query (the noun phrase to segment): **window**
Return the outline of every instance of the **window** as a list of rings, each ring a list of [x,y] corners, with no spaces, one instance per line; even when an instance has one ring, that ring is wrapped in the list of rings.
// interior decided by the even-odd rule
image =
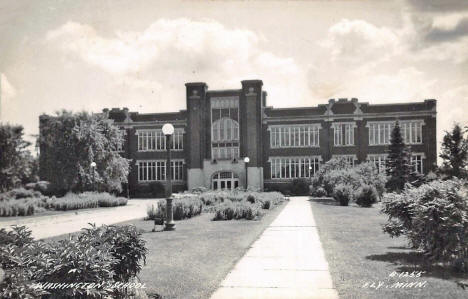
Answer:
[[[312,156],[310,157],[276,157],[270,158],[271,170],[271,178],[274,179],[302,178],[307,178],[313,176],[319,169],[320,162],[321,160],[320,156]]]
[[[219,160],[239,158],[239,126],[238,119],[239,121],[238,108],[238,97],[219,97],[211,99],[211,116],[212,120],[211,131],[211,136],[212,158]]]
[[[369,129],[369,145],[386,145],[390,144],[391,134],[395,126],[395,122],[390,122],[369,122],[367,126]],[[400,121],[400,130],[405,144],[422,144],[422,127],[424,124],[424,122],[420,120],[413,120],[409,121]]]
[[[271,148],[277,148],[300,147],[319,147],[319,131],[321,126],[316,124],[314,125],[304,125],[282,126],[270,126],[270,144]]]
[[[414,169],[414,171],[420,174],[423,174],[423,164],[424,154],[412,154],[411,159],[411,164],[413,165]]]
[[[423,123],[420,121],[402,121],[400,124],[401,131],[405,144],[418,144],[422,143],[422,127]]]
[[[350,166],[354,166],[357,159],[356,155],[333,155],[332,158],[338,158],[336,159],[344,158],[349,165]]]
[[[137,130],[138,138],[138,151],[162,151],[166,150],[166,138],[161,129],[156,130]],[[183,136],[184,132],[183,129],[175,129],[174,133],[172,136],[172,145],[171,150],[183,150]]]
[[[390,144],[391,134],[392,131],[394,127],[394,123],[388,122],[378,122],[374,123],[370,123],[368,124],[369,130],[369,145],[386,145]]]
[[[162,181],[166,180],[166,161],[162,160],[156,160],[152,161],[137,161],[138,171],[138,181],[141,182],[158,181]],[[178,181],[183,179],[184,175],[183,168],[184,160],[171,160],[172,180]]]
[[[116,150],[119,152],[124,152],[124,146],[126,139],[127,131],[124,129],[120,129],[119,132],[120,136],[122,140],[122,142],[118,144],[117,143]]]
[[[333,124],[334,134],[334,145],[337,146],[350,146],[354,145],[354,132],[355,124],[353,123],[335,123]]]
[[[378,171],[379,172],[385,172],[386,170],[386,166],[387,154],[377,155],[379,154],[376,154],[372,155],[368,155],[368,156],[367,160],[371,163],[373,163]]]

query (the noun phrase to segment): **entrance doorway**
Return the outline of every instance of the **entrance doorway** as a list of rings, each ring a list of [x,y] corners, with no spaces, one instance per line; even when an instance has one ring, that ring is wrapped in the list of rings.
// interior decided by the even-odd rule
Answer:
[[[227,189],[232,190],[238,187],[239,187],[239,180],[238,176],[234,173],[229,171],[225,171],[223,172],[219,172],[213,175],[212,180],[212,189],[214,190]]]

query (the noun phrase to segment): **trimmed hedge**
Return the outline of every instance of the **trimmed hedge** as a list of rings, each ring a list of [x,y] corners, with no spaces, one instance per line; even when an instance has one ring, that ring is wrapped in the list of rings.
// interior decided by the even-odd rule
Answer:
[[[261,210],[259,204],[252,204],[247,201],[242,201],[240,202],[227,202],[220,205],[216,207],[215,214],[212,220],[216,221],[219,220],[229,220],[236,219],[236,220],[240,219],[253,220],[258,218],[262,216]]]
[[[198,197],[190,196],[192,197],[186,196],[188,197],[177,198],[173,200],[173,220],[181,220],[193,217],[201,214],[203,207],[203,203]],[[166,219],[166,201],[162,200],[157,202],[157,208],[152,208],[147,211],[148,215],[147,219],[153,219],[157,218]]]

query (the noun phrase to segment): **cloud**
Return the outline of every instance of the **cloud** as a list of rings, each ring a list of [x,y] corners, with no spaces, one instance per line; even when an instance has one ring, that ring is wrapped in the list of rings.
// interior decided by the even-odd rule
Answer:
[[[14,99],[17,94],[16,88],[11,84],[5,74],[0,73],[0,120],[4,121],[8,121],[14,119],[15,110]]]
[[[392,54],[397,51],[399,46],[398,37],[396,33],[389,29],[384,27],[378,27],[372,24],[362,20],[352,20],[344,19],[329,28],[327,38],[319,44],[331,50],[332,59],[338,63],[354,63],[359,64],[364,60],[384,59],[388,58],[388,54]]]
[[[468,2],[461,0],[406,0],[409,4],[414,10],[428,12],[450,12],[464,10],[468,10]]]
[[[46,36],[47,43],[60,51],[66,61],[81,60],[115,78],[116,86],[110,90],[113,103],[126,102],[131,98],[134,106],[129,108],[140,110],[146,108],[147,112],[174,110],[175,103],[181,109],[185,107],[184,84],[189,81],[204,81],[217,88],[227,88],[240,87],[240,80],[260,78],[264,81],[270,94],[274,96],[269,99],[270,104],[276,105],[295,99],[308,96],[307,78],[305,73],[292,58],[282,57],[264,49],[260,44],[261,39],[254,31],[239,29],[230,29],[217,22],[209,20],[196,21],[182,18],[173,20],[159,19],[141,32],[116,31],[112,36],[103,36],[90,25],[70,22],[48,32]]]

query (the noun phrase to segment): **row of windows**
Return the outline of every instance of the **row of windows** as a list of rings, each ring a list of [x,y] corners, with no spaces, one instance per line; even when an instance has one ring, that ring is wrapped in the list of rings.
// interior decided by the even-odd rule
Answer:
[[[274,126],[270,127],[270,144],[271,148],[306,147],[310,147],[319,146],[319,134],[320,126],[316,125],[305,125],[289,126]],[[369,145],[390,145],[391,133],[395,125],[395,122],[369,122]],[[355,143],[355,123],[334,123],[332,128],[334,132],[334,146],[353,146]],[[419,121],[405,121],[400,123],[401,131],[402,136],[406,144],[418,144],[422,143],[422,128],[423,122]]]
[[[319,169],[320,161],[320,157],[316,156],[310,157],[281,157],[271,158],[271,179],[290,178],[305,178],[313,176]]]
[[[138,173],[138,181],[141,182],[158,181],[162,181],[166,180],[166,161],[162,160],[154,160],[150,161],[137,161]],[[184,178],[183,160],[172,160],[171,162],[172,180],[183,180]]]
[[[395,122],[383,122],[379,123],[369,123],[369,145],[386,145],[390,144],[391,137],[391,133],[395,125]],[[419,121],[413,122],[404,122],[400,123],[400,128],[403,139],[406,144],[418,144],[422,143],[422,127],[423,123]]]
[[[320,156],[313,156],[311,157],[276,157],[270,159],[271,175],[271,179],[294,178],[306,178],[314,175],[319,170],[320,164]],[[384,172],[385,170],[387,155],[369,155],[367,160],[375,165],[379,172]],[[414,167],[414,171],[421,174],[423,173],[423,164],[424,154],[413,154],[411,157],[411,163]],[[333,158],[345,158],[350,166],[354,166],[358,158],[354,155],[334,155]]]
[[[226,160],[239,159],[239,147],[238,143],[224,143],[220,144],[212,144],[212,159],[221,160]]]
[[[368,161],[373,163],[377,169],[381,172],[385,172],[386,168],[386,163],[388,155],[384,154],[386,155],[369,155],[368,157]],[[411,158],[410,159],[410,163],[412,164],[414,172],[422,174],[423,172],[423,163],[424,155],[422,154],[412,154]]]
[[[319,146],[319,131],[320,127],[316,125],[304,125],[300,126],[294,126],[272,127],[270,128],[271,132],[270,134],[271,138],[270,140],[270,144],[272,148],[294,147],[315,147]]]
[[[166,138],[162,131],[163,130],[140,130],[137,132],[138,136],[138,151],[162,151],[166,150]],[[171,137],[172,141],[172,145],[171,149],[176,150],[183,150],[183,130],[176,129]]]

